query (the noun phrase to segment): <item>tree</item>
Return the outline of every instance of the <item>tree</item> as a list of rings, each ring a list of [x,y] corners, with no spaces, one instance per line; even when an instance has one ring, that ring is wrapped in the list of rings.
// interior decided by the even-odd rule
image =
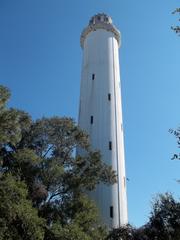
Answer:
[[[169,129],[169,132],[174,135],[177,141],[177,145],[179,149],[180,147],[180,128],[176,129],[178,130]],[[175,153],[171,159],[174,160],[180,160],[180,153]]]
[[[107,240],[154,240],[150,238],[149,237],[148,235],[149,227],[150,226],[146,225],[145,226],[138,228],[136,228],[129,224],[122,226],[116,229],[114,229],[111,231],[106,239]]]
[[[107,238],[107,240],[134,240],[135,227],[134,229],[131,225],[127,224],[129,225],[125,225],[120,227],[116,229],[114,229],[111,231],[110,232]]]
[[[176,32],[175,33],[179,34],[180,32],[180,26],[179,25],[171,27],[172,30]],[[176,10],[171,13],[173,14],[180,14],[180,8],[177,8]],[[180,19],[179,20],[180,22]]]
[[[88,136],[80,129],[71,118],[58,118],[60,117],[44,118],[33,121],[27,113],[14,109],[7,109],[6,103],[10,95],[8,89],[1,86],[0,89],[1,104],[0,121],[0,160],[1,164],[0,173],[0,179],[10,175],[16,183],[22,183],[26,195],[20,196],[19,202],[23,202],[27,197],[31,204],[32,211],[37,210],[40,223],[44,218],[44,224],[43,228],[44,234],[44,239],[88,239],[101,239],[105,236],[106,232],[99,219],[96,207],[86,196],[86,192],[94,189],[98,183],[111,184],[116,183],[116,176],[111,167],[103,163],[99,152],[91,150],[88,140]],[[76,148],[81,148],[85,155],[77,156],[75,155]],[[3,191],[2,199],[7,199],[6,191]],[[32,239],[22,235],[18,239]],[[14,229],[18,229],[18,227],[13,221]],[[11,232],[11,228],[8,226],[7,231]],[[31,224],[30,220],[27,224]],[[21,197],[23,201],[20,201]]]
[[[29,115],[22,111],[17,110],[12,108],[8,109],[6,108],[6,104],[10,96],[10,93],[8,89],[0,85],[0,143],[1,149],[8,143],[14,145],[16,145],[20,140],[22,135],[22,131],[23,131],[27,128],[28,128],[31,122]]]
[[[160,194],[157,198],[153,204],[153,206],[148,226],[149,229],[148,234],[151,239],[166,240],[176,240],[180,239],[180,202],[176,201],[170,193],[165,193],[167,194]]]
[[[135,228],[130,225],[123,226],[117,229],[112,230],[107,238],[107,240],[179,240],[180,238],[180,202],[176,201],[170,193],[167,193],[163,194],[159,194],[152,204],[152,212],[151,210],[149,221],[143,226],[139,228]]]
[[[44,231],[45,221],[38,216],[38,211],[32,207],[31,201],[27,197],[28,193],[27,191],[26,184],[21,181],[17,181],[12,175],[8,174],[4,174],[0,179],[0,240],[23,239],[27,239],[32,240],[36,239],[43,240],[44,238]]]

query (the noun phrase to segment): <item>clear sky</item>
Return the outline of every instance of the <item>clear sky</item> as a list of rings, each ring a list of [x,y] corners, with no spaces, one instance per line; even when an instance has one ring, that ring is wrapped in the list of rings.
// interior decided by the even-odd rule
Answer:
[[[82,55],[79,40],[82,29],[87,25],[91,16],[99,12],[105,12],[111,16],[114,23],[121,32],[122,36],[122,45],[120,51],[121,79],[122,83],[123,113],[125,137],[126,166],[128,181],[128,196],[129,222],[139,227],[147,221],[150,210],[152,197],[157,193],[162,193],[169,190],[174,193],[176,197],[180,196],[180,187],[174,179],[180,178],[180,163],[169,159],[177,149],[175,139],[168,132],[169,128],[175,128],[180,126],[180,60],[179,56],[180,50],[180,38],[170,30],[171,25],[176,25],[178,17],[171,14],[174,9],[179,6],[179,0],[65,0],[0,0],[0,84],[6,85],[12,92],[12,97],[9,105],[27,111],[36,119],[45,116],[70,116],[77,120],[79,97]]]

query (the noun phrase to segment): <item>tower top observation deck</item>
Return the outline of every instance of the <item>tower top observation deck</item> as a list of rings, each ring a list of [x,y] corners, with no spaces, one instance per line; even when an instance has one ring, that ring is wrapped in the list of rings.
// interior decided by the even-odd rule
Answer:
[[[120,33],[117,28],[113,25],[112,20],[112,18],[104,13],[99,13],[95,15],[90,19],[89,24],[83,31],[81,35],[80,41],[81,45],[82,49],[83,48],[85,39],[89,33],[97,30],[98,29],[103,29],[107,31],[109,31],[113,33],[115,37],[118,42],[119,46],[120,44]]]

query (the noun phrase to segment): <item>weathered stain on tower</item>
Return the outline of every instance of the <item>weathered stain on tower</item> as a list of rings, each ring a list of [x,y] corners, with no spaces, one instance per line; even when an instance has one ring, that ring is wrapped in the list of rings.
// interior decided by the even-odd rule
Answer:
[[[90,197],[95,200],[100,211],[101,217],[104,223],[111,227],[118,227],[128,222],[127,209],[126,182],[125,170],[124,145],[121,96],[119,61],[119,49],[121,42],[120,33],[112,23],[112,19],[104,13],[102,14],[98,14],[92,17],[88,25],[83,31],[81,35],[81,46],[83,50],[83,57],[81,81],[79,116],[79,126],[89,134],[91,144],[94,149],[99,149],[101,152],[103,161],[111,166],[117,173],[118,182],[111,186],[106,186],[100,183],[96,188],[96,190],[90,193]]]

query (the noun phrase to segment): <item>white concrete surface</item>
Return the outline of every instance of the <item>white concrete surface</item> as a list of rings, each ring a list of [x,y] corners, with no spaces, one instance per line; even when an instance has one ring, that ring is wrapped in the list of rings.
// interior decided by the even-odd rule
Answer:
[[[90,197],[96,201],[103,222],[109,226],[114,228],[127,223],[128,222],[127,207],[126,185],[125,164],[124,149],[123,132],[122,109],[121,98],[119,60],[120,33],[112,24],[111,18],[104,14],[98,14],[92,18],[88,27],[82,32],[81,39],[81,45],[83,49],[83,57],[81,83],[79,114],[79,126],[89,134],[92,147],[101,151],[103,161],[109,165],[117,172],[118,180],[116,184],[108,186],[101,184],[97,186],[96,190],[90,193]],[[113,218],[110,214],[110,207],[113,206]],[[109,142],[111,142],[112,150],[109,149]],[[91,122],[93,116],[93,124]]]

